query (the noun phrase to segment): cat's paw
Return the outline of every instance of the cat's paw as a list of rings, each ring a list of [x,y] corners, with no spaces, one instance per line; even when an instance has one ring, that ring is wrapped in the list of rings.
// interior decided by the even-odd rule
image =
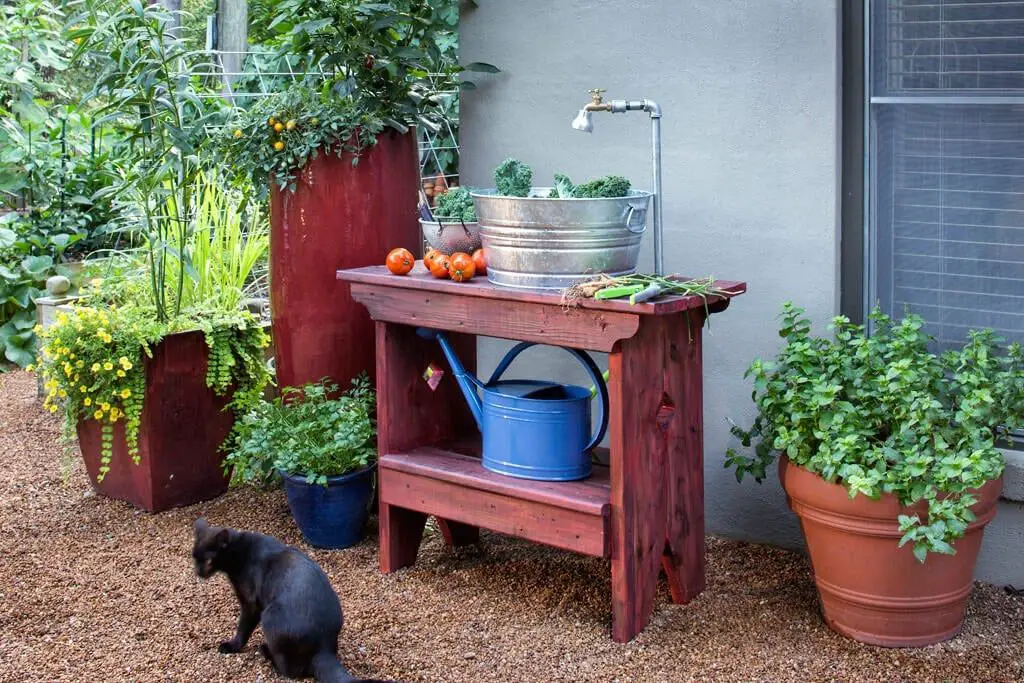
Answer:
[[[223,641],[219,646],[218,651],[222,654],[228,654],[235,653],[239,652],[241,648],[235,640]]]

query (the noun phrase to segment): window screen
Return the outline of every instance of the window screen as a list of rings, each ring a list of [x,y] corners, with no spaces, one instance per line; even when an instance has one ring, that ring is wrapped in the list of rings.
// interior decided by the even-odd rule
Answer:
[[[1024,0],[871,0],[869,8],[870,117],[869,138],[869,276],[872,298],[897,317],[907,310],[920,314],[942,349],[962,343],[971,328],[990,327],[1009,340],[1024,342]]]

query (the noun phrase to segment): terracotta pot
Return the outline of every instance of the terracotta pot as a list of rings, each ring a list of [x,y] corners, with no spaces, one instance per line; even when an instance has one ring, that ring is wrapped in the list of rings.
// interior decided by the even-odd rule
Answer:
[[[170,335],[153,348],[153,359],[145,359],[146,389],[139,434],[140,465],[135,465],[128,456],[122,420],[115,424],[111,469],[100,483],[96,481],[101,458],[101,424],[93,420],[80,420],[77,429],[80,447],[90,479],[97,492],[115,499],[124,500],[148,512],[156,512],[217,497],[227,491],[228,481],[222,470],[223,454],[218,450],[232,428],[234,415],[224,409],[228,401],[205,385],[208,350],[203,333],[197,331]]]
[[[272,185],[270,255],[271,304],[278,386],[297,386],[327,377],[345,389],[353,377],[364,371],[374,375],[374,327],[366,308],[350,299],[349,285],[336,279],[336,270],[383,264],[389,250],[401,246],[418,253],[421,243],[417,206],[419,183],[418,150],[414,131],[403,135],[388,131],[381,135],[376,145],[365,151],[355,167],[350,156],[321,155],[303,167],[294,192],[282,191]]]
[[[994,516],[1003,480],[993,480],[979,490],[977,503],[972,509],[977,518],[954,545],[956,555],[929,554],[923,565],[913,555],[911,543],[899,548],[898,514],[923,514],[927,506],[902,507],[896,497],[888,493],[875,501],[860,495],[851,500],[845,487],[831,483],[782,457],[779,463],[780,479],[786,491],[790,508],[798,515],[805,536],[825,620],[831,629],[859,641],[886,647],[919,647],[950,639],[960,632],[973,583],[973,573],[986,525]]]

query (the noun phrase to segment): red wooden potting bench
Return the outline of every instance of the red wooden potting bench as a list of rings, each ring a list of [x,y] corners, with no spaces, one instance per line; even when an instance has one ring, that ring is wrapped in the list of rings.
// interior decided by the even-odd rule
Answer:
[[[366,306],[375,324],[378,424],[381,572],[390,573],[414,563],[427,516],[436,516],[447,541],[455,546],[477,541],[479,527],[610,560],[612,580],[612,636],[618,642],[629,641],[649,623],[661,567],[666,571],[673,601],[685,604],[705,588],[702,407],[702,328],[707,314],[726,309],[730,297],[746,292],[746,283],[719,281],[716,285],[729,294],[704,301],[697,297],[674,297],[632,306],[626,301],[582,301],[579,306],[565,307],[559,294],[517,291],[495,287],[481,277],[465,283],[434,279],[420,265],[405,277],[392,275],[382,266],[339,271],[337,277],[350,283],[352,298]],[[416,326],[447,331],[468,371],[476,371],[475,335],[608,352],[610,408],[608,467],[596,467],[592,477],[579,482],[539,482],[490,473],[479,464],[479,431],[437,343],[416,336]],[[441,382],[432,390],[423,375],[432,362],[446,371]]]

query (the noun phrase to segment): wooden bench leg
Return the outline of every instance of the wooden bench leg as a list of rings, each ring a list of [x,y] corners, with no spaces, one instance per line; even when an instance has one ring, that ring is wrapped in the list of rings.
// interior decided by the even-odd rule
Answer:
[[[427,516],[425,514],[387,504],[382,502],[379,509],[379,561],[381,573],[390,573],[414,564],[417,556]]]
[[[438,525],[447,545],[454,547],[459,547],[473,545],[479,543],[479,528],[477,527],[445,519],[437,518]]]
[[[653,609],[665,543],[667,518],[664,473],[666,442],[658,422],[664,391],[661,377],[665,330],[654,316],[644,318],[636,335],[617,344],[609,358],[611,474],[611,522],[612,638],[617,642],[628,642],[648,624]]]
[[[667,449],[666,457],[667,533],[663,563],[674,603],[686,603],[704,590],[706,582],[705,571],[703,436],[702,365],[701,331],[704,320],[702,313],[691,312],[689,330],[685,318],[673,317],[667,324],[667,352],[665,358],[665,374],[666,394],[675,408],[668,414],[665,426]]]

